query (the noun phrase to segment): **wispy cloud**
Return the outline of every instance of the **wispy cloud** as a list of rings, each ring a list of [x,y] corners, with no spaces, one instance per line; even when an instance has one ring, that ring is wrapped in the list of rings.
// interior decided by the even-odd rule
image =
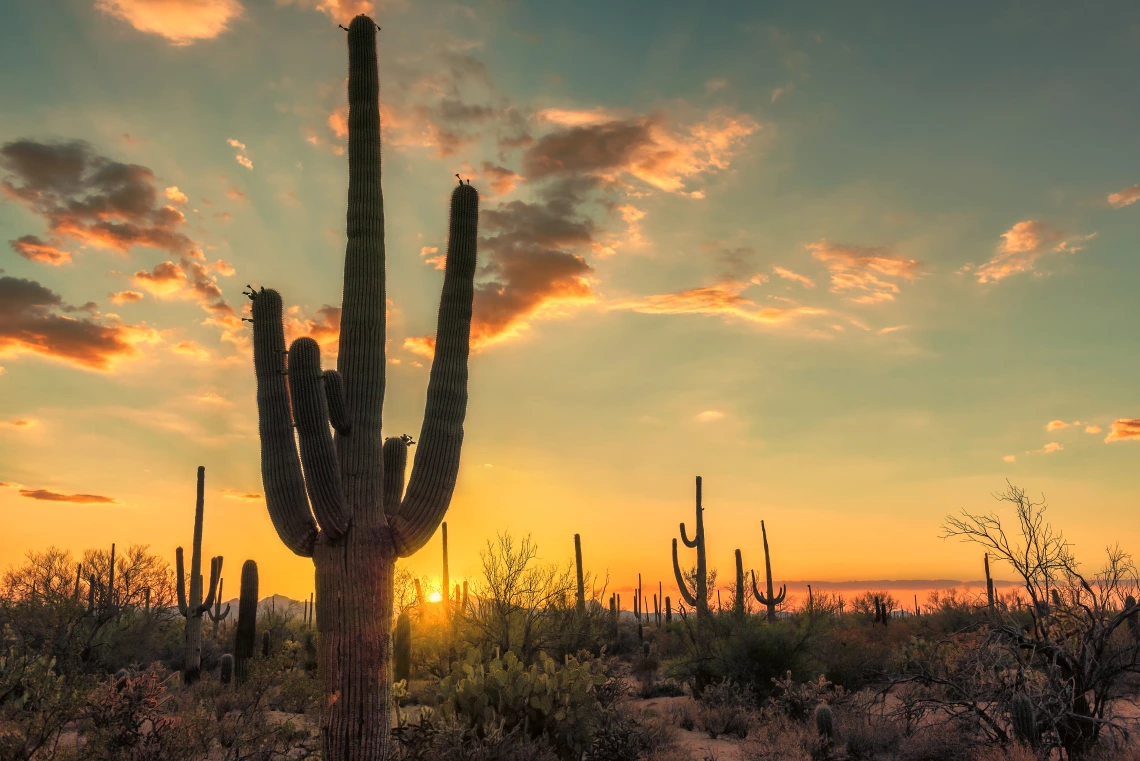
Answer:
[[[1104,440],[1106,442],[1111,442],[1131,440],[1140,440],[1140,418],[1136,419],[1117,419],[1111,425],[1110,432]]]
[[[807,288],[814,288],[816,284],[810,277],[798,273],[786,268],[778,266],[773,266],[773,272],[778,276],[783,279],[798,283]]]
[[[265,497],[260,493],[247,493],[231,489],[222,489],[221,492],[223,496],[227,498],[245,501],[260,501]]]
[[[31,499],[43,501],[62,502],[81,504],[115,504],[118,500],[106,496],[90,494],[65,494],[45,489],[21,489],[19,492],[20,496]]]
[[[325,13],[338,23],[347,24],[358,14],[371,15],[375,13],[375,3],[370,0],[276,0],[277,6],[288,6],[295,5],[301,8],[315,10]]]
[[[1085,242],[1091,239],[1096,234],[1078,235],[1066,232],[1040,220],[1025,220],[1017,223],[1002,235],[1002,241],[993,257],[975,270],[975,275],[979,283],[994,283],[1013,275],[1034,270],[1039,259],[1051,253],[1073,253],[1083,250]]]
[[[888,254],[884,248],[835,244],[825,239],[806,245],[815,259],[825,264],[830,272],[832,292],[846,294],[854,303],[869,304],[893,301],[900,292],[899,282],[913,280],[922,273],[922,264],[918,261]]]
[[[1107,200],[1110,205],[1115,208],[1121,208],[1132,204],[1140,200],[1140,184],[1125,188],[1118,192],[1112,193],[1108,195]]]
[[[252,171],[253,167],[252,161],[248,157],[243,154],[247,152],[246,145],[234,138],[228,138],[226,142],[239,152],[234,156],[237,163]]]
[[[704,423],[718,421],[725,418],[725,413],[719,410],[712,409],[699,412],[694,419],[698,422]]]
[[[1030,454],[1047,454],[1063,450],[1064,449],[1063,445],[1058,442],[1050,442],[1045,444],[1043,448],[1031,451]]]
[[[1071,426],[1080,426],[1082,422],[1078,421],[1069,422],[1057,419],[1056,419],[1048,422],[1045,427],[1045,430],[1050,432],[1067,428]]]
[[[1014,463],[1016,460],[1016,455],[1006,455],[1002,458],[1004,462],[1010,463]]]

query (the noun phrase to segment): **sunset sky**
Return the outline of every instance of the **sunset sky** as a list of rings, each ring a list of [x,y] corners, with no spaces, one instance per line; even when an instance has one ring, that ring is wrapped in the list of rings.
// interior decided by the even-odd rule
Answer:
[[[259,561],[263,594],[309,595],[313,565],[283,548],[262,500],[246,283],[279,289],[289,310],[289,336],[314,334],[334,365],[345,238],[345,25],[357,11],[375,14],[379,33],[390,310],[385,435],[418,434],[428,373],[423,338],[434,333],[448,197],[459,173],[482,192],[482,213],[469,406],[460,483],[448,516],[452,578],[476,578],[483,543],[501,530],[534,535],[545,560],[566,562],[580,532],[588,569],[611,576],[611,588],[671,581],[670,541],[693,516],[693,476],[704,476],[709,560],[727,581],[738,546],[748,567],[763,568],[759,520],[766,520],[777,580],[978,579],[981,551],[937,537],[947,512],[990,510],[1007,479],[1050,501],[1050,514],[1091,567],[1109,542],[1140,553],[1140,130],[1135,78],[1140,5],[1011,2],[810,4],[651,2],[256,0],[0,0],[0,566],[32,550],[146,543],[169,558],[191,539],[195,467],[207,466],[206,553],[225,555],[228,577],[249,557]],[[406,562],[419,575],[439,572],[439,541]]]

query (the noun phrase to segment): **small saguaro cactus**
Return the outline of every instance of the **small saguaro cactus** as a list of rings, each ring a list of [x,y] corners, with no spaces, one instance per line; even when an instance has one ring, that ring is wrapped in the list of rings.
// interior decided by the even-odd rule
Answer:
[[[709,614],[707,594],[707,572],[702,497],[702,478],[696,476],[696,528],[692,541],[688,538],[684,522],[680,523],[681,539],[687,547],[697,549],[696,577],[692,589],[690,589],[679,564],[676,537],[672,543],[672,554],[674,571],[680,595],[685,602],[696,609],[698,620],[706,618]]]
[[[816,707],[814,715],[818,734],[829,744],[835,740],[835,734],[834,717],[830,706],[825,703],[821,703]]]
[[[759,592],[756,582],[755,572],[752,570],[752,585],[753,593],[758,602],[767,607],[767,620],[773,623],[776,619],[776,607],[783,603],[786,598],[786,584],[781,586],[779,594],[774,594],[774,589],[765,523],[761,521],[765,561],[766,583],[766,595]]]
[[[1040,736],[1036,721],[1035,709],[1031,700],[1026,693],[1019,691],[1014,694],[1011,703],[1011,722],[1015,739],[1035,750],[1040,746]]]
[[[745,581],[743,567],[741,549],[735,549],[736,578],[735,591],[733,605],[733,609],[734,615],[738,618],[742,619],[746,616],[745,593]]]
[[[577,587],[577,598],[576,609],[579,615],[584,614],[586,605],[582,552],[580,535],[575,533],[574,537]]]
[[[665,599],[665,623],[669,625],[672,621],[672,609],[671,598],[667,596]]]
[[[220,663],[220,683],[227,686],[232,680],[234,671],[234,659],[233,655],[226,653],[221,656]]]
[[[214,603],[222,566],[222,556],[211,558],[209,587],[204,600],[203,579],[201,574],[205,468],[200,466],[197,471],[197,486],[190,577],[190,589],[187,597],[183,550],[182,546],[176,549],[177,594],[179,611],[186,620],[185,629],[185,643],[182,677],[184,684],[189,684],[199,679],[201,667],[201,634],[202,616],[208,612]]]
[[[406,611],[401,611],[397,618],[395,632],[393,655],[393,676],[395,681],[408,680],[410,676],[411,660],[411,621]]]
[[[325,699],[321,720],[322,753],[327,761],[377,761],[389,753],[392,697],[390,671],[395,562],[418,551],[434,536],[451,502],[459,469],[468,394],[468,364],[478,233],[478,192],[461,181],[451,194],[450,225],[436,335],[417,454],[405,489],[408,442],[401,437],[381,437],[386,380],[386,278],[376,25],[367,15],[357,15],[347,29],[348,63],[348,189],[347,234],[337,370],[321,370],[319,344],[311,337],[297,338],[286,352],[281,295],[271,289],[251,290],[254,348],[264,490],[269,514],[283,543],[298,556],[311,557],[315,565],[319,672]]]
[[[255,560],[247,560],[243,565],[241,575],[238,614],[234,650],[236,679],[240,685],[248,679],[248,662],[253,658],[256,638],[256,626],[258,602],[258,570]]]
[[[991,577],[988,553],[984,553],[984,568],[987,593],[987,606],[989,610],[993,611],[995,601],[993,581]]]

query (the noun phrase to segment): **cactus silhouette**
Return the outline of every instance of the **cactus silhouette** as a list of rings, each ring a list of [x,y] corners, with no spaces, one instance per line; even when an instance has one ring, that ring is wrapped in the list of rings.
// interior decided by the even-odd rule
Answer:
[[[386,289],[376,24],[361,14],[348,26],[348,193],[347,236],[337,370],[321,370],[319,345],[311,338],[298,338],[285,353],[281,295],[265,289],[251,293],[263,481],[269,513],[282,542],[297,555],[312,557],[315,566],[319,672],[327,706],[321,717],[322,751],[326,761],[374,761],[388,755],[391,701],[390,669],[395,559],[410,556],[431,539],[450,505],[458,473],[467,401],[468,362],[478,222],[478,192],[462,182],[452,193],[445,272],[424,418],[413,468],[404,490],[408,441],[401,437],[382,438],[381,425],[385,391]]]
[[[828,743],[834,741],[835,735],[834,717],[831,708],[826,703],[821,703],[816,707],[814,716],[818,734]]]
[[[746,614],[745,595],[745,581],[741,551],[740,549],[735,549],[736,576],[735,591],[733,605],[733,611],[735,616],[740,619],[744,618]]]
[[[233,655],[226,653],[221,656],[220,663],[220,683],[227,686],[232,680],[234,671],[234,659]]]
[[[987,607],[992,611],[994,607],[995,599],[993,581],[991,577],[988,553],[984,553],[984,566],[987,595]]]
[[[758,602],[767,607],[767,620],[773,623],[776,619],[776,607],[786,600],[786,584],[781,587],[779,594],[774,594],[774,588],[771,569],[769,550],[764,521],[761,521],[765,561],[766,583],[766,595],[759,592],[756,582],[755,571],[752,572],[752,585],[753,593]]]
[[[201,575],[205,467],[200,466],[197,470],[197,488],[188,598],[186,588],[186,576],[182,546],[176,549],[176,565],[178,606],[180,614],[186,619],[182,676],[184,685],[192,683],[200,677],[201,665],[201,636],[202,616],[213,608],[222,566],[222,556],[211,558],[208,591],[203,599],[203,579]]]
[[[583,566],[581,543],[580,535],[575,533],[574,537],[576,568],[577,592],[577,600],[576,607],[577,611],[580,615],[585,613],[585,596]]]
[[[696,577],[691,590],[682,572],[678,560],[677,538],[672,540],[672,552],[673,566],[680,595],[685,602],[696,609],[699,620],[706,618],[709,614],[707,598],[707,574],[702,498],[702,478],[696,476],[696,514],[695,533],[692,540],[688,538],[684,522],[680,523],[681,539],[687,547],[696,549],[697,555]]]
[[[219,576],[217,591],[215,598],[213,609],[209,612],[209,616],[213,624],[213,636],[215,640],[218,634],[219,624],[229,616],[230,610],[230,605],[227,601],[224,612],[221,607],[224,585],[224,579]]]
[[[248,661],[253,658],[256,638],[256,625],[258,601],[258,571],[256,562],[248,559],[243,565],[241,575],[238,613],[234,651],[236,680],[240,685],[248,679]]]
[[[411,621],[406,611],[402,611],[397,618],[396,624],[393,660],[393,673],[395,681],[408,680],[410,676],[411,660]]]

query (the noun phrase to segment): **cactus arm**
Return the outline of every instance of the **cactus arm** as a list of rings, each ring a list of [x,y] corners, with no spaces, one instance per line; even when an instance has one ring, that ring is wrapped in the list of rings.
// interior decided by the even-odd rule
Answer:
[[[208,612],[209,616],[212,621],[217,621],[219,622],[227,618],[230,612],[230,605],[231,604],[227,603],[225,609],[219,614],[215,614],[214,610]]]
[[[212,606],[213,607],[222,567],[223,556],[218,556],[211,559],[210,580],[208,589],[208,593],[205,599],[196,609],[196,615],[200,617],[204,613],[208,612]]]
[[[766,606],[769,604],[768,601],[763,594],[759,592],[756,581],[755,569],[751,570],[751,576],[752,588],[754,596],[759,603]]]
[[[695,548],[698,546],[700,538],[699,534],[692,540],[688,539],[684,523],[683,522],[679,524],[681,537],[684,544],[690,548]]]
[[[263,483],[268,510],[275,529],[285,545],[298,556],[311,557],[318,530],[310,511],[295,441],[287,382],[281,296],[275,291],[262,289],[253,296],[254,361],[257,385],[257,400]]]
[[[403,496],[407,459],[407,440],[402,437],[390,437],[383,444],[384,468],[384,481],[383,502],[385,509],[395,511],[399,506]]]
[[[693,607],[697,606],[697,599],[689,590],[679,565],[677,550],[677,541],[675,537],[672,542],[672,549],[673,567],[680,595],[687,604]]]
[[[329,539],[335,541],[343,537],[348,528],[350,516],[344,502],[336,453],[329,425],[329,410],[325,397],[320,366],[319,345],[311,337],[302,337],[294,341],[290,347],[288,369],[289,388],[292,396],[294,417],[296,421],[305,484],[317,522]]]
[[[452,193],[449,238],[444,281],[438,316],[435,351],[429,378],[426,407],[417,452],[405,496],[398,511],[399,519],[392,524],[399,556],[407,558],[429,540],[445,514],[453,493],[458,473],[467,400],[468,364],[477,244],[478,193],[472,186],[460,184]]]
[[[176,550],[176,573],[177,581],[176,586],[179,612],[184,617],[188,617],[189,613],[186,597],[185,576],[183,548],[179,546]]]
[[[324,371],[322,375],[325,397],[328,405],[329,421],[337,432],[344,437],[351,434],[351,421],[348,414],[344,398],[344,389],[343,380],[338,371],[330,369]]]
[[[780,605],[785,601],[786,597],[786,584],[781,586],[780,592],[775,597],[773,603],[775,605]]]
[[[347,37],[349,57],[348,96],[349,105],[347,234],[338,361],[338,369],[344,382],[346,407],[352,418],[352,436],[337,438],[338,454],[348,503],[354,507],[377,504],[383,480],[381,428],[386,379],[385,348],[386,325],[385,224],[381,176],[381,144],[378,77],[375,23],[360,15],[351,22]]]

